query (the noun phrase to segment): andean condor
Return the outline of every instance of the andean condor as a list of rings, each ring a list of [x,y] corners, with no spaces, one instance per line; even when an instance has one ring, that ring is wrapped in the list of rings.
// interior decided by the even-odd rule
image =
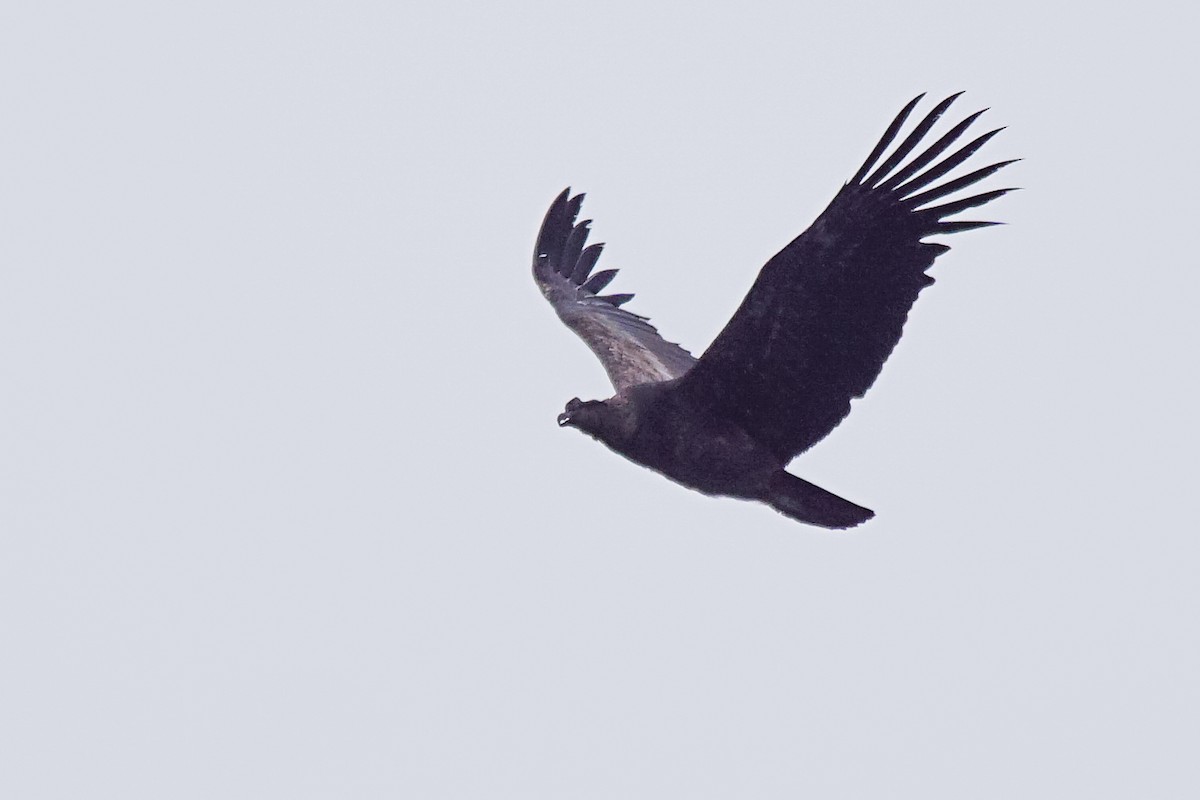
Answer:
[[[865,395],[901,336],[903,323],[919,292],[934,281],[925,272],[948,247],[922,239],[997,224],[946,219],[959,212],[982,205],[1011,190],[998,189],[939,204],[942,199],[989,176],[1014,161],[997,162],[934,186],[1000,131],[989,131],[941,159],[982,111],[967,117],[915,157],[910,156],[958,94],[939,103],[886,158],[882,158],[923,94],[904,106],[860,169],[808,229],[767,262],[731,320],[699,359],[662,337],[646,318],[620,308],[632,294],[602,294],[617,270],[593,271],[604,245],[585,246],[591,220],[575,223],[584,197],[565,190],[552,202],[537,238],[532,270],[537,283],[564,323],[577,333],[600,359],[617,392],[609,400],[569,400],[557,423],[580,429],[627,458],[705,494],[763,501],[790,518],[828,528],[849,528],[870,519],[874,513],[784,471],[789,462],[824,437],[849,413],[852,399]]]

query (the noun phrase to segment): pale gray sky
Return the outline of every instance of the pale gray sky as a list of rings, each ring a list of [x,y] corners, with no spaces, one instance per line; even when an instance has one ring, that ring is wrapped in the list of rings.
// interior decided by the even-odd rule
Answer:
[[[1188,797],[1200,792],[1200,654],[1196,477],[1195,22],[1174,4],[935,3],[533,4],[211,3],[9,4],[0,19],[0,797],[16,798],[1064,798]],[[880,515],[854,533],[822,533],[755,505],[691,494],[554,422],[566,399],[607,395],[603,370],[544,304],[528,276],[534,234],[547,204],[566,184],[583,191],[617,283],[668,337],[700,353],[729,317],[765,259],[813,220],[909,97],[966,89],[954,117],[990,105],[981,124],[1010,126],[984,153],[1026,159],[989,184],[1027,187],[990,207],[1009,226],[956,236],[877,385],[836,432],[792,468]]]

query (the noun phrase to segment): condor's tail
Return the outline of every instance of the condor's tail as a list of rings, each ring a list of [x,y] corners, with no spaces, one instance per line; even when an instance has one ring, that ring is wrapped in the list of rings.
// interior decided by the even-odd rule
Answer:
[[[844,529],[856,526],[872,518],[875,512],[844,499],[800,478],[781,470],[771,477],[765,502],[784,515],[798,521],[831,529]]]

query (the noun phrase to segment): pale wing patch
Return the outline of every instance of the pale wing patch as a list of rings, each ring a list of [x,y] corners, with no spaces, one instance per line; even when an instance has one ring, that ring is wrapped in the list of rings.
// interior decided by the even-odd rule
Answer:
[[[571,328],[575,330],[600,359],[614,386],[619,390],[636,384],[669,380],[682,375],[685,370],[673,369],[662,356],[651,349],[618,322],[599,315],[579,315],[572,319],[563,318]]]
[[[558,196],[548,211],[535,246],[532,269],[535,280],[564,323],[578,334],[598,357],[618,391],[637,384],[665,381],[682,376],[696,363],[696,359],[679,345],[664,340],[646,318],[620,308],[634,296],[628,293],[601,294],[616,275],[617,269],[608,269],[592,274],[604,244],[586,245],[591,220],[575,223],[583,198],[581,194],[570,197],[569,188]]]

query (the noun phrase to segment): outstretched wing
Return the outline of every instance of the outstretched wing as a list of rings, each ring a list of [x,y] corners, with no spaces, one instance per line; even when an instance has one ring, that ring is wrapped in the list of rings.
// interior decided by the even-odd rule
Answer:
[[[902,109],[861,168],[810,228],[779,252],[764,267],[734,316],[693,368],[675,387],[692,403],[738,423],[782,459],[790,459],[827,435],[849,412],[851,399],[864,395],[901,336],[905,319],[919,292],[934,281],[924,273],[948,246],[921,241],[923,237],[967,230],[997,223],[945,220],[953,214],[986,203],[1010,190],[991,191],[935,206],[931,204],[994,173],[1012,161],[992,164],[933,188],[927,188],[970,157],[1001,129],[986,133],[938,161],[982,111],[968,117],[917,156],[902,165],[957,95],[937,105],[881,164],[876,165],[923,94]]]
[[[562,321],[580,336],[601,361],[612,383],[618,391],[636,384],[669,380],[683,375],[697,360],[679,345],[664,340],[646,318],[619,308],[632,298],[632,294],[600,294],[618,272],[614,268],[591,274],[604,245],[585,246],[591,220],[575,223],[584,195],[570,196],[569,187],[557,197],[549,208],[539,234],[533,258],[534,278]]]

